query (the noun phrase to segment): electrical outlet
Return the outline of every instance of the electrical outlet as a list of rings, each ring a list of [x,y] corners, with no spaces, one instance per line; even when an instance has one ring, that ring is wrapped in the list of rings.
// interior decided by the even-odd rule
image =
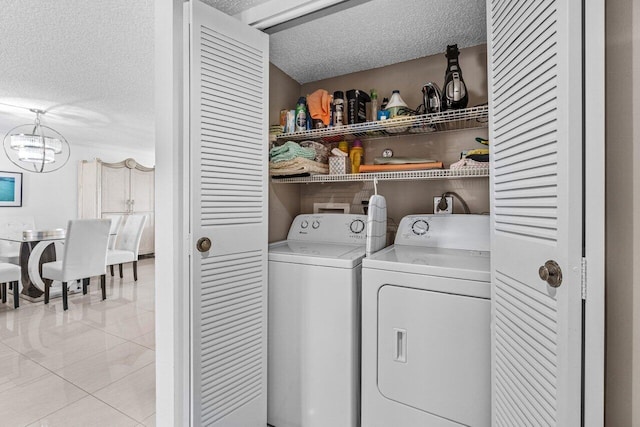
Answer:
[[[452,214],[453,212],[453,197],[447,197],[445,198],[447,206],[446,209],[442,210],[440,209],[438,205],[439,205],[442,198],[442,197],[438,196],[434,196],[434,214]]]

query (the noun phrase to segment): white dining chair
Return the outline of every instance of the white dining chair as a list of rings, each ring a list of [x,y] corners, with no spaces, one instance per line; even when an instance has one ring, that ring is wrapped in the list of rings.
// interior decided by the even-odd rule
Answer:
[[[134,281],[137,281],[137,264],[139,247],[146,218],[144,215],[131,215],[127,217],[125,224],[120,233],[114,249],[107,252],[107,264],[111,269],[111,274],[113,275],[112,265],[118,264],[120,278],[123,278],[123,264],[133,262],[133,269]]]
[[[117,241],[118,233],[121,227],[122,223],[124,219],[124,215],[113,215],[109,217],[112,221],[111,224],[109,242],[108,249],[111,250],[115,249],[115,246]],[[113,265],[109,265],[112,277],[114,273]]]
[[[2,296],[2,303],[6,303],[7,297],[7,282],[11,285],[13,289],[13,300],[14,308],[19,308],[19,289],[18,282],[20,278],[21,274],[21,269],[16,265],[8,263],[0,263],[0,280]]]
[[[62,294],[64,311],[68,309],[68,296],[67,282],[83,279],[83,294],[87,294],[88,279],[93,276],[101,276],[102,300],[106,299],[106,259],[111,221],[110,219],[86,219],[82,220],[69,220],[64,246],[63,260],[42,264],[42,278],[62,282]],[[45,281],[45,304],[49,304],[50,285],[49,281]]]
[[[123,215],[114,215],[110,216],[111,222],[112,220],[109,235],[110,233],[108,249],[115,249],[116,242],[118,233],[122,224],[124,217]]]
[[[0,217],[0,234],[18,234],[26,230],[35,230],[35,221],[33,216],[8,216],[6,217]],[[19,265],[20,261],[20,243],[0,240],[0,262],[7,262],[13,264]]]

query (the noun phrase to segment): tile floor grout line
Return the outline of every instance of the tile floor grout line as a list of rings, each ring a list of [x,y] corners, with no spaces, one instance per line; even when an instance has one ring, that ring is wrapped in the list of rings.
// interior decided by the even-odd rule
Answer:
[[[89,394],[85,394],[87,395],[82,396],[76,400],[73,401],[66,404],[52,412],[47,414],[46,415],[36,419],[36,420],[28,422],[23,426],[26,427],[46,417],[51,415],[56,412],[63,409],[68,406],[78,402],[79,400],[83,399],[88,396],[89,396]]]
[[[130,418],[134,419],[135,421],[144,425],[143,421],[139,421],[131,416],[126,414],[119,409],[110,404],[94,394],[112,385],[141,370],[156,362],[154,361],[132,372],[124,377],[120,378],[120,379],[113,382],[108,385],[101,388],[97,390],[93,393],[90,393],[90,395],[97,399],[116,410],[126,415]],[[153,413],[155,414],[155,404]],[[148,418],[151,414],[144,418],[144,419]],[[155,381],[155,374],[154,379]]]
[[[59,374],[33,360],[32,361],[59,378],[87,394],[79,399],[72,402],[47,415],[25,425],[27,426],[41,419],[51,415],[67,406],[76,402],[84,397],[91,396],[138,423],[143,423],[140,421],[127,414],[103,400],[94,394],[103,389],[119,381],[123,380],[127,377],[156,362],[154,356],[154,360],[118,379],[98,389],[92,393],[78,385],[63,377]],[[93,357],[101,352],[99,352],[89,357]],[[44,374],[37,379],[39,379],[47,374]],[[20,386],[15,386],[11,388],[19,387]],[[155,357],[155,350],[154,355]]]
[[[92,393],[90,394],[94,394],[110,386],[119,381],[123,380],[129,376],[134,374],[150,365],[155,363],[155,357],[154,360],[137,369],[136,369],[123,377],[117,380],[113,381],[113,382],[98,389]]]
[[[87,395],[83,396],[79,399],[68,404],[56,410],[41,417],[33,422],[37,422],[58,412],[88,397],[92,397],[101,402],[128,418],[134,422],[139,423],[137,420],[117,409],[106,403],[89,393]],[[30,425],[34,423],[32,422],[24,425],[24,427],[28,427]]]
[[[120,414],[137,425],[142,425],[155,414],[155,404],[151,413],[141,415],[139,420],[95,395],[101,391],[122,381],[155,363],[156,350],[150,346],[134,341],[150,334],[155,335],[155,328],[130,338],[126,338],[105,330],[106,325],[91,324],[83,317],[87,312],[78,312],[80,318],[73,316],[65,316],[65,312],[61,311],[62,300],[54,300],[47,306],[40,302],[25,301],[22,312],[11,319],[13,327],[7,330],[18,334],[0,339],[0,343],[7,349],[8,357],[15,357],[19,360],[27,361],[42,369],[42,374],[37,374],[20,385],[11,385],[5,390],[9,393],[14,389],[40,381],[52,374],[60,380],[65,387],[69,385],[78,390],[81,395],[71,402],[64,402],[62,406],[44,415],[33,412],[37,419],[30,421],[27,425],[37,422],[65,409],[83,399],[90,396]],[[99,330],[106,337],[116,338],[117,343],[93,354],[84,357],[72,363],[78,363],[107,352],[125,343],[145,352],[148,350],[152,352],[153,360],[92,392],[64,377],[63,369],[71,365],[63,365],[55,370],[42,364],[51,357],[54,363],[65,352],[66,345],[61,346],[49,355],[39,352],[33,341],[39,338],[42,345],[42,332],[37,326],[46,322],[54,327],[75,327],[85,328],[88,333]],[[155,321],[155,278],[135,282],[108,276],[108,290],[111,294],[111,298],[107,298],[115,309],[129,305],[139,314],[152,313]],[[80,310],[98,303],[93,301],[100,291],[99,287],[91,287],[87,296],[78,292],[70,298],[70,303],[75,302]],[[134,315],[121,319],[116,316],[117,325],[124,321],[138,317]],[[25,339],[26,331],[37,331],[31,338]],[[109,318],[109,308],[104,311],[104,319]],[[6,343],[5,339],[16,342],[15,347]],[[41,354],[46,357],[40,361],[33,358]],[[69,332],[62,328],[65,338]],[[151,271],[155,262],[149,262]],[[45,315],[41,320],[34,316]],[[153,381],[157,377],[154,368]],[[150,379],[143,375],[144,382]],[[41,346],[41,351],[49,347]],[[11,312],[8,310],[0,315]],[[35,319],[34,324],[29,323]],[[152,388],[155,389],[155,381]]]

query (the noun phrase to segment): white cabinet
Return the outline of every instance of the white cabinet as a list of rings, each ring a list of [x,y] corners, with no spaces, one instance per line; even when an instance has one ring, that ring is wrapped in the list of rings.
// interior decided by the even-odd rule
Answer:
[[[129,215],[133,214],[146,215],[147,219],[140,244],[140,254],[149,254],[154,253],[154,193],[155,169],[139,165],[134,159],[129,158],[121,162],[115,163],[107,163],[97,159],[90,161],[81,161],[79,165],[78,212],[78,218],[110,218],[120,215]]]

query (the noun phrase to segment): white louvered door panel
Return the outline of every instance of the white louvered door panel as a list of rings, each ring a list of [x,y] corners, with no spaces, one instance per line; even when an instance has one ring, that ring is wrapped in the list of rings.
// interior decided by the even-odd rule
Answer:
[[[190,127],[191,230],[193,243],[191,287],[192,295],[192,425],[238,427],[266,426],[266,325],[267,243],[268,237],[267,200],[268,36],[198,1],[190,3],[189,117]],[[211,240],[212,248],[203,254],[195,249],[196,241],[205,237]]]
[[[491,178],[492,240],[492,416],[494,426],[579,426],[581,421],[581,321],[582,191],[582,37],[580,0],[542,0],[538,1],[488,0],[488,41],[490,100],[490,132],[492,164]],[[548,260],[555,260],[562,268],[563,280],[560,287],[553,288],[539,278],[538,269]]]

